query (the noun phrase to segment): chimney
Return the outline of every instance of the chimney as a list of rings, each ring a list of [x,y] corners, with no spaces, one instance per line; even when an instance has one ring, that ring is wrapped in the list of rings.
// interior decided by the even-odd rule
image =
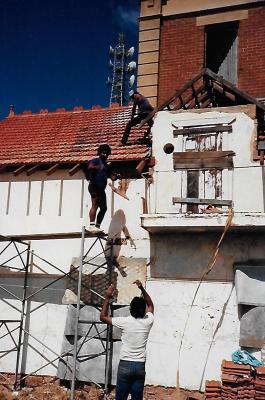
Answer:
[[[8,117],[11,117],[15,115],[14,109],[14,105],[10,105],[9,108],[9,112]]]

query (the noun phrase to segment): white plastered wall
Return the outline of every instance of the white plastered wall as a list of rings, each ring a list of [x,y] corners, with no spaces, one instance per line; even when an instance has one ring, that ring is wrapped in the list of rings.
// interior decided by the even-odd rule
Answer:
[[[174,151],[179,152],[186,151],[183,148],[183,136],[173,137],[174,124],[181,127],[181,121],[189,121],[192,125],[192,120],[196,121],[201,120],[202,124],[210,120],[217,124],[221,122],[226,118],[233,120],[232,124],[232,133],[222,133],[222,151],[232,150],[236,153],[233,158],[234,168],[232,171],[223,170],[222,197],[233,201],[233,207],[235,212],[251,212],[262,213],[265,211],[263,187],[264,174],[262,168],[257,161],[252,160],[254,147],[253,143],[256,132],[255,121],[243,112],[238,112],[235,106],[235,111],[223,112],[216,111],[200,113],[185,111],[173,113],[175,112],[164,111],[157,114],[152,132],[153,134],[153,154],[156,159],[156,164],[154,168],[154,195],[150,200],[150,213],[174,213],[179,212],[179,204],[172,205],[172,197],[185,197],[181,183],[184,172],[173,170],[173,154],[165,154],[163,149],[165,144],[170,143],[174,144]]]
[[[149,337],[147,359],[147,376],[146,383],[154,385],[158,384],[173,387],[177,385],[177,374],[179,370],[180,386],[192,390],[204,390],[205,379],[212,379],[220,380],[220,367],[223,359],[231,359],[231,353],[238,348],[239,326],[235,290],[232,284],[217,283],[204,283],[200,285],[196,299],[194,296],[199,284],[198,282],[152,280],[148,282],[147,288],[154,301],[155,307],[155,322]],[[220,328],[216,327],[222,321]]]
[[[24,173],[15,178],[12,174],[1,175],[0,188],[0,235],[17,235],[80,232],[80,239],[36,240],[31,240],[31,249],[35,251],[34,261],[45,273],[54,274],[61,274],[61,271],[68,272],[73,257],[79,257],[81,246],[81,227],[88,222],[88,214],[90,207],[90,197],[87,189],[88,185],[81,172],[71,177],[65,171],[59,171],[48,177],[45,173],[37,172],[29,177]],[[57,371],[58,355],[60,354],[68,306],[60,304],[49,304],[49,298],[46,304],[40,303],[34,301],[30,302],[30,312],[29,322],[31,335],[28,340],[27,352],[23,354],[26,359],[25,368],[25,373],[32,373],[55,358],[54,362],[39,370],[38,374],[56,375]],[[142,211],[142,197],[145,191],[145,184],[144,179],[130,181],[127,193],[129,201],[113,193],[108,186],[106,190],[107,196],[108,210],[101,227],[107,232],[111,221],[112,215],[120,209],[124,214],[124,221],[130,234],[134,241],[136,249],[129,244],[120,247],[120,255],[129,258],[142,258],[149,259],[148,233],[140,227],[140,215]],[[20,320],[21,301],[11,299],[8,294],[4,299],[0,300],[1,319],[11,319]],[[0,371],[13,372],[16,364],[16,352],[12,352],[0,360]],[[0,263],[4,262],[15,255],[14,249],[10,247],[1,255]],[[8,336],[1,343],[1,348],[11,349],[14,345]],[[23,267],[18,256],[8,265]],[[88,248],[94,239],[86,238],[86,248]],[[91,255],[99,253],[99,247],[94,246]],[[0,242],[1,250],[6,246],[6,242]],[[37,267],[33,266],[33,272],[41,272]],[[17,330],[13,336],[17,338]]]

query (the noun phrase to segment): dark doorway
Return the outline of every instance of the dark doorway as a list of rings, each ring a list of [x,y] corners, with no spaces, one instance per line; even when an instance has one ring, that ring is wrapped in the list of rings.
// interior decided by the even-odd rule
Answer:
[[[238,30],[239,24],[237,20],[236,22],[231,22],[209,25],[205,29],[206,40],[205,51],[205,61],[206,67],[210,69],[217,74],[223,76],[227,80],[234,84],[237,84],[237,57],[238,35]]]

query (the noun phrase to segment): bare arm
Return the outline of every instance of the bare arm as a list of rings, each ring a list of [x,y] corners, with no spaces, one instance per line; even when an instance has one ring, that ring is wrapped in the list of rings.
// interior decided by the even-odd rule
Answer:
[[[101,321],[106,323],[107,324],[112,325],[112,316],[111,318],[108,314],[109,308],[109,302],[112,297],[113,297],[114,293],[116,290],[114,286],[112,285],[110,285],[106,292],[105,297],[100,315],[100,319]]]
[[[136,112],[136,102],[134,101],[132,109],[132,112],[131,119],[133,119]]]
[[[135,283],[141,291],[147,305],[147,312],[155,313],[154,312],[154,305],[151,298],[144,288],[142,284],[139,280],[136,280],[136,281],[132,283]]]

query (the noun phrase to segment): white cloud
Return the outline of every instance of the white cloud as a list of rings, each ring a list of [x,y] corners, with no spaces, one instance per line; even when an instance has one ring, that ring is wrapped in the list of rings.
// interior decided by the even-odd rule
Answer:
[[[120,22],[121,26],[126,27],[126,29],[130,30],[134,30],[138,23],[139,12],[138,9],[125,7],[120,5],[119,5],[116,10],[116,18],[117,22]]]

